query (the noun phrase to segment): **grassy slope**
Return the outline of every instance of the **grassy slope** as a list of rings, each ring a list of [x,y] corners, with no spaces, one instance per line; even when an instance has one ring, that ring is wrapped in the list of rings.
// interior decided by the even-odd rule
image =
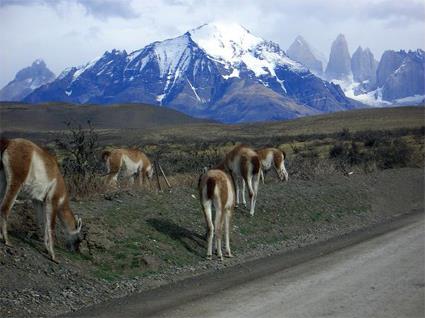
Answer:
[[[225,138],[249,138],[273,136],[288,136],[335,133],[346,127],[351,131],[373,130],[377,129],[384,130],[418,127],[424,126],[425,107],[408,107],[364,109],[300,118],[295,120],[263,123],[236,125],[228,125],[209,123],[202,120],[195,119],[170,109],[146,105],[77,106],[52,104],[42,105],[35,105],[0,103],[0,130],[9,132],[13,136],[16,131],[37,137],[44,131],[62,129],[66,128],[63,122],[76,117],[82,123],[89,119],[99,131],[104,142],[116,142],[122,138],[123,133],[127,134],[125,140],[134,142],[138,140],[157,142],[167,139],[193,139],[210,141]]]
[[[260,187],[259,198],[255,217],[249,217],[247,208],[237,209],[234,214],[232,234],[232,246],[237,256],[269,244],[290,245],[292,241],[300,243],[320,238],[323,233],[331,233],[337,228],[355,228],[371,222],[374,218],[387,217],[397,213],[404,213],[421,206],[423,182],[419,169],[404,169],[400,170],[388,170],[366,176],[356,175],[352,177],[330,176],[317,178],[309,181],[294,180],[288,183],[282,184],[269,177],[267,184]],[[201,262],[205,257],[204,225],[196,190],[192,187],[174,187],[172,193],[138,192],[128,192],[116,193],[107,200],[100,198],[73,204],[75,210],[82,215],[89,230],[90,254],[86,245],[83,253],[86,257],[79,260],[81,266],[86,267],[97,276],[111,280],[121,277],[142,276],[158,270],[163,271],[174,266],[185,266]],[[67,253],[62,257],[73,256]]]
[[[170,127],[150,130],[146,132],[140,137],[153,140],[169,139],[194,139],[210,141],[225,138],[231,139],[244,138],[248,139],[262,137],[292,136],[303,135],[326,134],[338,132],[345,128],[351,131],[376,130],[389,130],[401,128],[411,128],[424,126],[425,111],[425,107],[400,107],[396,108],[384,108],[364,109],[314,116],[305,117],[293,120],[276,122],[251,124],[237,125],[203,124],[194,124],[183,127]],[[133,133],[137,136],[137,131]]]
[[[154,106],[142,104],[106,105],[92,105],[50,104],[43,104],[37,105],[13,103],[0,103],[0,126],[2,130],[8,130],[31,131],[35,132],[65,129],[64,122],[71,120],[78,120],[78,122],[85,124],[89,119],[97,129],[132,129],[136,128],[141,129],[171,125],[183,125],[204,122],[168,108]]]

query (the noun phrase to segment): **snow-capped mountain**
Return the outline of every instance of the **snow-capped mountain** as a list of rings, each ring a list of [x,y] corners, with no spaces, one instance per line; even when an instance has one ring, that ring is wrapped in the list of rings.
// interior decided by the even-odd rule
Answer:
[[[377,97],[384,101],[393,102],[400,104],[405,103],[419,103],[424,101],[425,97],[425,52],[420,49],[413,51],[385,51],[382,57],[377,70],[377,81],[375,93]]]
[[[82,66],[70,68],[62,72],[55,81],[41,87],[24,99],[29,102],[60,101],[75,103],[135,103],[140,102],[170,107],[196,117],[204,117],[226,122],[241,122],[284,119],[325,112],[350,109],[359,105],[355,102],[346,98],[339,86],[322,80],[314,75],[305,67],[289,58],[277,44],[263,39],[254,35],[238,24],[212,23],[201,26],[173,39],[152,43],[141,49],[129,54],[125,51],[112,50]]]
[[[55,76],[47,67],[44,61],[40,59],[37,59],[29,66],[21,70],[16,74],[15,78],[4,87],[0,91],[0,101],[17,101],[21,100],[37,88],[41,86],[54,80]]]
[[[341,86],[346,96],[372,106],[409,105],[423,104],[425,101],[425,52],[420,49],[413,51],[395,51],[389,50],[384,52],[378,65],[376,66],[372,53],[367,49],[362,52],[364,58],[356,57],[354,53],[352,60],[352,66],[363,64],[363,72],[361,67],[357,68],[353,67],[353,75],[357,73],[357,77],[343,80],[334,80],[332,81]]]
[[[312,48],[308,42],[301,36],[299,34],[286,52],[289,57],[294,60],[304,65],[314,74],[318,76],[322,76],[324,67],[326,64],[324,56],[316,50]]]

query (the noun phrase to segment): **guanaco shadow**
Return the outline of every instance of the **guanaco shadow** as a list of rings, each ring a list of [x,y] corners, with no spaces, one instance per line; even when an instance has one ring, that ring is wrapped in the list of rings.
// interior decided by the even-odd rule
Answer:
[[[161,219],[153,218],[149,218],[146,222],[155,229],[159,232],[168,235],[172,239],[178,241],[190,252],[202,257],[204,256],[201,252],[196,249],[196,246],[201,247],[203,251],[205,248],[205,236],[199,234],[193,231],[187,229],[169,221]]]

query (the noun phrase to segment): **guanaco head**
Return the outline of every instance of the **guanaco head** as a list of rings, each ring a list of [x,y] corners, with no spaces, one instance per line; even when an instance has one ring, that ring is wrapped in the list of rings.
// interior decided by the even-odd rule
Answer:
[[[80,243],[82,242],[83,238],[83,236],[81,232],[82,226],[82,221],[80,217],[76,215],[74,219],[74,225],[70,227],[69,223],[66,227],[68,230],[67,241],[66,245],[69,250],[73,252],[78,252],[79,250]]]

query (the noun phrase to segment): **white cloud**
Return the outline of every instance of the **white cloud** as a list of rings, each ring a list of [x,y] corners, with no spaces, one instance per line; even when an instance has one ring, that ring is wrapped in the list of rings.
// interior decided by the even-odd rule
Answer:
[[[254,34],[278,43],[285,50],[297,35],[301,34],[315,47],[328,55],[331,43],[338,33],[345,33],[352,53],[358,45],[371,48],[377,58],[387,49],[412,49],[423,46],[425,35],[425,4],[423,0],[273,0],[266,1],[250,0],[231,1],[227,0],[160,0],[154,1],[126,0],[0,0],[0,40],[3,48],[0,52],[2,71],[0,75],[0,87],[12,79],[18,70],[30,64],[37,58],[43,58],[51,69],[58,74],[66,67],[84,63],[112,48],[125,49],[129,52],[140,48],[151,42],[177,36],[192,28],[213,20],[228,20],[237,22],[245,26]]]
[[[84,8],[86,13],[100,19],[106,19],[111,17],[132,18],[136,18],[139,16],[137,12],[135,12],[131,5],[131,0],[1,0],[0,7],[17,6],[23,6],[27,7],[36,6],[47,6],[59,10],[60,7],[68,5],[79,5]]]

